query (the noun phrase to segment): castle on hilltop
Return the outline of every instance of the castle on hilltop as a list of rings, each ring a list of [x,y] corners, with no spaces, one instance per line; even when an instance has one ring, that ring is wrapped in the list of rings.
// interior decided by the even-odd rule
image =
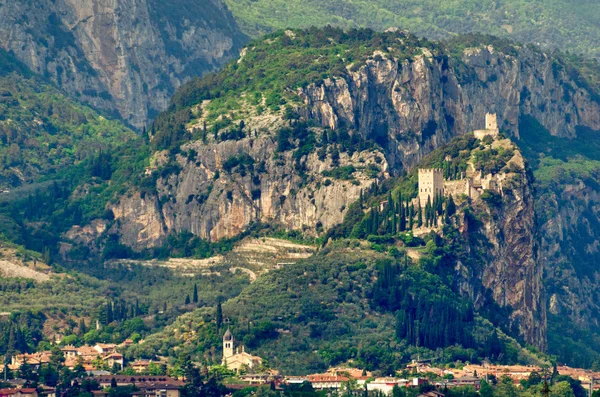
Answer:
[[[248,369],[252,369],[260,367],[263,361],[260,357],[252,355],[246,352],[244,346],[242,345],[234,349],[235,340],[229,328],[228,328],[223,337],[223,356],[222,365],[223,365],[232,370],[239,371],[244,368]]]
[[[483,176],[483,172],[474,168],[473,164],[469,164],[468,168],[459,180],[445,180],[443,170],[434,168],[418,169],[418,197],[412,201],[415,207],[420,206],[423,210],[429,201],[431,205],[438,196],[452,196],[456,197],[464,195],[469,198],[477,200],[485,190],[501,193],[503,179],[507,176],[489,174]],[[499,132],[496,114],[487,113],[485,117],[485,129],[474,131],[475,138],[482,140],[488,136],[495,140],[499,139]]]

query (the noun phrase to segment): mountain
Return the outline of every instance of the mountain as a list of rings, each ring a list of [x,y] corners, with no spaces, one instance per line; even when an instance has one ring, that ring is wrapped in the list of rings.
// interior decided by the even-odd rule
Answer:
[[[335,267],[340,273],[354,271],[365,283],[349,313],[367,313],[378,320],[369,325],[392,337],[389,327],[399,316],[412,326],[395,330],[396,338],[434,351],[456,343],[468,350],[462,357],[482,357],[491,352],[516,362],[531,361],[514,350],[526,345],[588,366],[599,358],[592,344],[583,341],[596,338],[594,298],[584,290],[595,278],[595,266],[581,267],[580,258],[594,258],[596,225],[593,207],[568,207],[562,203],[585,184],[575,200],[588,200],[587,189],[593,187],[595,143],[600,126],[599,65],[571,56],[557,56],[489,36],[467,35],[445,42],[432,42],[402,31],[375,32],[367,29],[344,31],[333,28],[279,31],[249,44],[235,60],[216,73],[192,80],[177,91],[168,109],[159,115],[149,130],[150,141],[136,140],[105,157],[92,159],[43,190],[4,203],[2,232],[16,236],[29,249],[48,252],[51,259],[90,273],[112,258],[144,259],[173,256],[207,257],[227,251],[248,234],[256,238],[282,231],[323,244],[322,255],[263,275],[239,297],[222,305],[232,316],[243,317],[240,307],[249,307],[247,317],[266,324],[257,330],[256,348],[270,354],[276,350],[275,330],[305,336],[313,323],[328,319],[351,322],[343,305],[319,312],[331,298],[325,273]],[[478,172],[495,174],[503,187],[466,202],[457,194],[458,213],[436,233],[411,236],[389,231],[394,219],[388,203],[416,197],[416,167],[444,167],[447,163],[464,173],[471,162]],[[418,324],[426,319],[415,300],[431,311],[439,303],[456,327],[421,332]],[[272,297],[255,289],[274,282],[273,291],[293,314],[316,311],[309,319],[268,318]],[[346,239],[358,261],[378,251],[385,263],[365,262],[366,267],[344,268],[350,262],[331,250]],[[495,113],[504,136],[493,142],[475,139],[470,133],[484,126],[487,112]],[[171,354],[178,335],[157,336],[157,349],[151,344],[137,355]],[[359,337],[367,332],[351,327],[332,354],[357,341],[366,350],[374,344]],[[285,289],[277,288],[302,269],[315,277]],[[430,280],[406,295],[402,277]],[[326,348],[312,336],[304,341],[302,353]],[[323,299],[298,306],[316,285]],[[201,328],[195,332],[218,344],[217,330]],[[311,270],[330,253],[339,264]],[[554,173],[571,175],[575,182],[553,184]],[[571,215],[586,216],[585,236]],[[455,335],[459,323],[471,330],[462,340]],[[374,284],[383,267],[388,277],[385,285]],[[571,310],[569,302],[578,302],[590,315]],[[346,279],[334,274],[330,285],[344,285]],[[431,300],[425,298],[432,288],[441,293]],[[250,299],[265,300],[253,310]],[[487,343],[479,335],[498,335]],[[477,350],[489,342],[489,352]]]
[[[346,28],[366,27],[381,31],[395,27],[407,29],[416,34],[438,39],[445,38],[459,34],[477,32],[509,37],[524,43],[535,43],[547,47],[578,52],[597,58],[600,54],[599,40],[600,36],[600,12],[594,0],[521,1],[517,0],[460,0],[441,1],[393,0],[296,1],[270,0],[225,0],[244,32],[254,37],[280,29],[331,25]]]
[[[160,244],[171,233],[189,232],[207,241],[234,237],[255,222],[273,222],[317,236],[341,221],[349,206],[367,186],[390,175],[397,175],[415,166],[424,155],[455,137],[483,126],[486,112],[498,113],[501,129],[518,138],[520,115],[531,115],[556,136],[575,137],[579,126],[600,130],[599,104],[594,89],[570,63],[553,58],[533,48],[515,46],[490,38],[468,37],[446,44],[429,42],[401,32],[377,33],[366,31],[317,30],[281,32],[251,44],[239,59],[218,73],[185,85],[175,96],[169,110],[158,117],[151,130],[154,153],[143,190],[133,189],[110,207],[119,226],[115,229],[122,243],[138,250]]]
[[[222,311],[238,340],[286,373],[311,373],[350,361],[359,367],[390,373],[416,355],[439,362],[462,360],[476,361],[486,358],[507,363],[542,363],[545,358],[520,347],[519,343],[529,343],[545,349],[545,302],[542,281],[542,264],[538,257],[532,185],[523,157],[515,144],[504,138],[482,142],[469,133],[451,141],[425,158],[418,166],[446,168],[448,190],[465,183],[459,174],[482,169],[498,178],[502,195],[495,193],[463,197],[459,188],[453,191],[456,203],[438,201],[440,209],[446,204],[446,213],[438,219],[427,216],[418,228],[419,217],[408,200],[417,190],[417,170],[369,189],[352,205],[341,226],[328,234],[332,240],[314,256],[295,263],[289,263],[260,277],[237,297],[223,304]],[[156,355],[175,354],[174,347],[195,354],[221,348],[214,311],[205,308],[185,315],[168,328],[128,352],[133,357],[151,358]]]
[[[48,177],[99,153],[137,138],[134,132],[119,122],[111,120],[88,107],[68,98],[65,93],[35,74],[5,51],[0,50],[0,186],[5,190],[29,184],[44,176]]]
[[[32,70],[54,82],[72,97],[98,108],[118,114],[129,123],[141,129],[149,120],[166,107],[174,89],[190,78],[218,68],[227,60],[236,55],[245,38],[224,5],[217,0],[202,1],[182,0],[165,2],[158,0],[135,1],[131,0],[108,1],[100,0],[73,1],[68,0],[32,2],[20,0],[3,2],[0,11],[0,47],[11,52]]]
[[[256,222],[274,223],[321,237],[344,217],[366,186],[413,169],[428,153],[455,138],[483,126],[486,112],[497,112],[501,129],[522,144],[535,130],[531,123],[542,126],[547,136],[567,146],[578,140],[594,140],[600,128],[598,90],[595,85],[593,62],[584,67],[573,57],[553,57],[532,47],[521,47],[491,37],[467,36],[444,43],[433,43],[402,32],[375,33],[361,30],[344,33],[334,29],[279,32],[249,45],[239,60],[230,64],[221,72],[185,85],[175,96],[169,110],[157,118],[152,130],[155,193],[131,191],[112,206],[118,225],[114,230],[123,244],[139,249],[159,244],[171,233],[191,232],[205,239],[215,240],[236,235]],[[552,303],[574,298],[571,290],[560,287],[562,277],[542,278],[542,265],[550,275],[558,267],[554,261],[544,261],[550,256],[547,240],[539,237],[556,218],[534,217],[534,209],[545,203],[540,191],[531,187],[514,213],[490,211],[481,221],[490,233],[485,238],[495,249],[479,247],[490,256],[481,265],[467,268],[472,277],[461,292],[473,298],[486,296],[487,288],[496,303],[514,313],[535,315],[520,323],[521,331],[512,334],[544,349],[546,286]],[[557,330],[557,319],[570,325],[578,321],[571,311],[556,311],[556,303],[550,306],[550,351],[565,357],[574,357],[559,346],[563,336]],[[591,330],[585,323],[571,339],[576,347]],[[589,352],[578,355],[576,362],[588,365],[598,356]],[[594,269],[578,280],[584,284],[596,274]],[[594,303],[582,290],[576,299]],[[535,148],[536,156],[547,153],[546,149]],[[485,286],[478,293],[473,280]],[[570,257],[574,264],[580,260],[576,253]],[[539,222],[543,228],[539,235],[536,226]],[[572,162],[573,153],[563,159]],[[504,321],[512,315],[503,313]]]

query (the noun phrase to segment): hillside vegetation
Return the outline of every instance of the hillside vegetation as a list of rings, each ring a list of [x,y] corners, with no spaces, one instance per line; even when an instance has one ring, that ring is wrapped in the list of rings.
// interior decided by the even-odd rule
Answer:
[[[308,0],[225,0],[243,30],[253,37],[277,29],[332,25],[346,28],[367,27],[380,31],[392,27],[407,29],[414,33],[432,38],[445,38],[459,33],[479,32],[510,37],[525,43],[539,43],[543,45],[586,54],[596,57],[600,55],[600,9],[594,0],[537,0],[533,1],[519,0],[448,0],[444,1],[426,0],[330,0],[322,1]]]
[[[0,50],[0,187],[12,188],[35,181],[41,176],[54,174],[67,167],[115,147],[135,138],[135,134],[120,122],[108,119],[86,106],[79,104],[65,96],[61,91],[32,73],[5,51]]]

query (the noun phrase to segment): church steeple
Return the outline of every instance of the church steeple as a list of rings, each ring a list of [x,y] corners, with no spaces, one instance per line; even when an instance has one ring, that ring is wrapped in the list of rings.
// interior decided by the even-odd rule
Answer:
[[[223,362],[225,363],[226,358],[230,357],[234,355],[234,338],[229,328],[229,326],[223,337]]]

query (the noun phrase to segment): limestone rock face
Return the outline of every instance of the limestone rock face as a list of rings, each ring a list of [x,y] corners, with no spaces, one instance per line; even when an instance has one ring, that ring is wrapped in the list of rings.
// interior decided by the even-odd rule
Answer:
[[[540,257],[539,231],[536,224],[534,196],[531,182],[523,167],[521,174],[512,174],[508,186],[503,189],[501,205],[485,204],[481,199],[476,206],[483,224],[479,233],[485,236],[485,244],[473,243],[486,265],[477,271],[481,274],[474,280],[481,280],[484,291],[490,291],[494,302],[503,308],[510,308],[510,318],[512,326],[520,332],[526,342],[545,350],[546,346],[546,301],[543,280],[543,262]],[[482,293],[477,299],[483,303],[485,297]]]
[[[597,315],[600,311],[600,297],[598,293],[600,286],[600,275],[597,270],[598,257],[600,259],[599,232],[600,191],[595,179],[580,175],[571,183],[562,185],[558,184],[545,188],[538,202],[537,213],[541,231],[542,258],[546,264],[546,280],[549,290],[549,311],[554,315],[571,319],[576,324],[584,328],[600,326]],[[598,177],[596,169],[594,178]]]
[[[377,150],[354,153],[352,157],[342,153],[339,160],[340,166],[353,165],[356,170],[353,180],[342,180],[324,176],[322,172],[333,168],[330,155],[322,161],[318,159],[317,153],[312,153],[301,160],[305,170],[303,176],[298,172],[292,151],[275,154],[276,144],[271,136],[262,136],[233,141],[227,141],[214,145],[206,145],[196,142],[185,145],[181,151],[185,154],[192,152],[194,156],[178,155],[177,160],[180,171],[160,178],[157,183],[158,197],[142,197],[136,193],[123,197],[112,208],[117,224],[117,230],[123,243],[137,249],[150,247],[159,243],[170,233],[190,232],[205,239],[213,241],[238,235],[254,222],[275,223],[291,230],[301,230],[312,236],[319,230],[325,230],[341,222],[348,206],[359,198],[360,191],[389,175],[384,155]],[[225,162],[244,154],[249,159],[243,167],[237,166],[230,170],[224,169]],[[376,176],[363,171],[371,165],[378,168]]]
[[[189,78],[215,69],[237,53],[245,38],[239,31],[228,11],[219,0],[196,1],[186,0],[167,2],[160,0],[41,0],[33,2],[26,0],[0,0],[0,46],[12,52],[35,72],[50,78],[71,95],[98,108],[118,113],[127,121],[137,127],[142,127],[159,111],[164,110],[173,91]]]
[[[576,135],[576,126],[586,126],[600,131],[600,104],[592,99],[589,93],[570,79],[566,72],[553,66],[553,61],[545,54],[528,49],[521,49],[517,56],[500,53],[490,47],[465,50],[460,68],[450,68],[447,59],[421,56],[412,61],[399,62],[383,57],[375,57],[345,79],[326,80],[322,85],[313,85],[298,91],[304,101],[304,115],[319,122],[324,126],[335,127],[341,124],[349,125],[364,135],[374,138],[384,146],[387,159],[393,172],[416,164],[423,156],[455,136],[483,128],[486,113],[497,113],[499,130],[519,138],[519,117],[524,114],[533,116],[554,135],[568,137]]]

